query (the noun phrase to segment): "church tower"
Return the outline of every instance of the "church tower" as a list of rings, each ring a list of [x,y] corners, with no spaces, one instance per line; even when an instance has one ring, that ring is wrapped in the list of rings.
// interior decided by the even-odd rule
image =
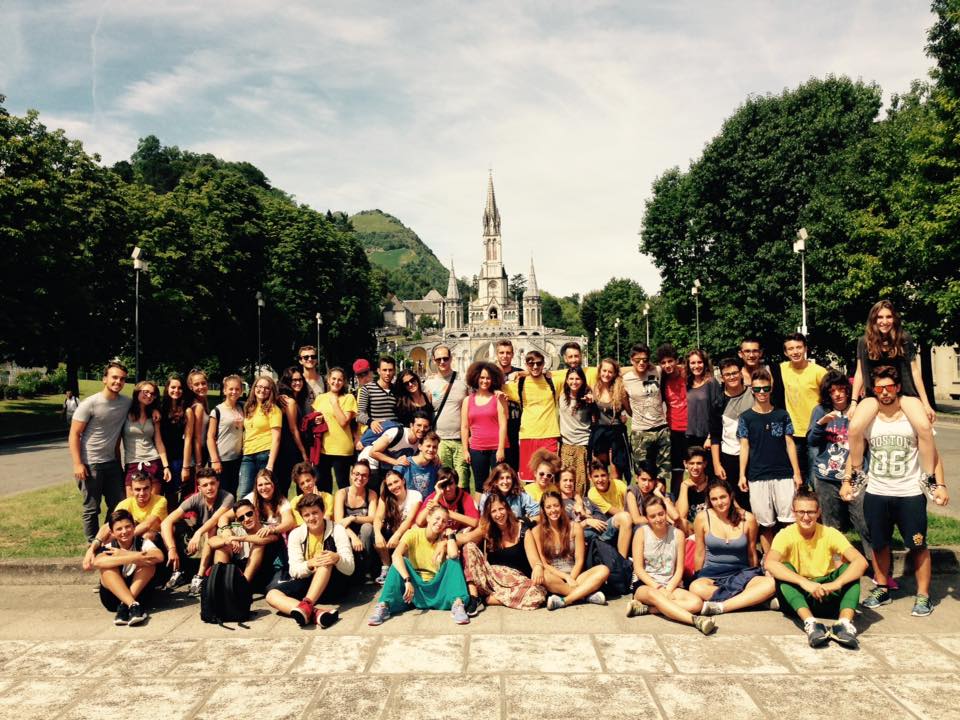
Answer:
[[[451,330],[460,329],[462,325],[462,311],[458,286],[456,278],[452,258],[451,263],[447,292],[443,304],[443,321],[445,329]]]
[[[500,215],[497,207],[491,171],[488,177],[486,205],[483,215],[483,234],[484,258],[478,280],[478,296],[477,305],[487,309],[484,317],[472,318],[470,321],[503,320],[511,319],[504,316],[504,311],[508,304],[509,299],[507,275],[503,265]]]
[[[531,258],[530,269],[527,281],[527,287],[524,293],[523,300],[523,325],[527,327],[540,327],[543,325],[542,320],[542,302],[538,288],[535,273],[532,256]]]

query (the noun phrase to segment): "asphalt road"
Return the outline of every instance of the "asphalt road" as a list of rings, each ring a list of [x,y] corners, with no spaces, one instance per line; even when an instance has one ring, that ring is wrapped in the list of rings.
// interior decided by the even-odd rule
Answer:
[[[71,481],[71,463],[66,439],[40,441],[15,445],[0,446],[0,497]],[[943,512],[960,519],[960,423],[939,422],[936,426],[937,433],[936,440],[938,448],[944,459],[947,480],[952,502],[945,509],[930,505],[932,511]]]

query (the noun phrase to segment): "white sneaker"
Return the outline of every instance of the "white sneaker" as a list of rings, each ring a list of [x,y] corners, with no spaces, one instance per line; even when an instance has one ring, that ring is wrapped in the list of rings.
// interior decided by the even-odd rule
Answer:
[[[191,580],[188,592],[190,596],[198,597],[201,593],[203,582],[203,577],[199,575],[195,575]]]

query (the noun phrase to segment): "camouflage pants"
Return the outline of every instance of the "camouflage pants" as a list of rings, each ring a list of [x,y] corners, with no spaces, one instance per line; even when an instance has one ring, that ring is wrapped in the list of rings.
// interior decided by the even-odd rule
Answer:
[[[642,463],[656,469],[657,476],[669,488],[671,475],[670,438],[670,430],[667,425],[658,430],[646,431],[631,431],[630,440],[632,451],[632,460],[634,475],[638,476]]]

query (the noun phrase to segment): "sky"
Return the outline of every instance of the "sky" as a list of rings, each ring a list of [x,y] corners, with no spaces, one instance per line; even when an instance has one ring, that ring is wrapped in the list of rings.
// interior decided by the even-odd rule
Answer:
[[[629,277],[653,294],[660,287],[657,269],[637,248],[645,203],[654,179],[672,166],[688,167],[733,112],[750,96],[780,93],[814,76],[843,75],[880,84],[886,99],[927,75],[931,63],[923,51],[932,17],[925,2],[745,1],[690,2],[520,1],[327,2],[239,0],[107,0],[73,1],[0,0],[0,91],[13,114],[36,108],[47,127],[62,128],[109,164],[130,157],[139,138],[153,133],[165,144],[257,165],[275,185],[311,207],[355,212],[376,207],[397,217],[462,277],[480,271],[482,218],[488,172],[492,170],[502,222],[504,263],[509,274],[526,273],[532,256],[540,287],[560,296],[600,289],[611,277]]]

